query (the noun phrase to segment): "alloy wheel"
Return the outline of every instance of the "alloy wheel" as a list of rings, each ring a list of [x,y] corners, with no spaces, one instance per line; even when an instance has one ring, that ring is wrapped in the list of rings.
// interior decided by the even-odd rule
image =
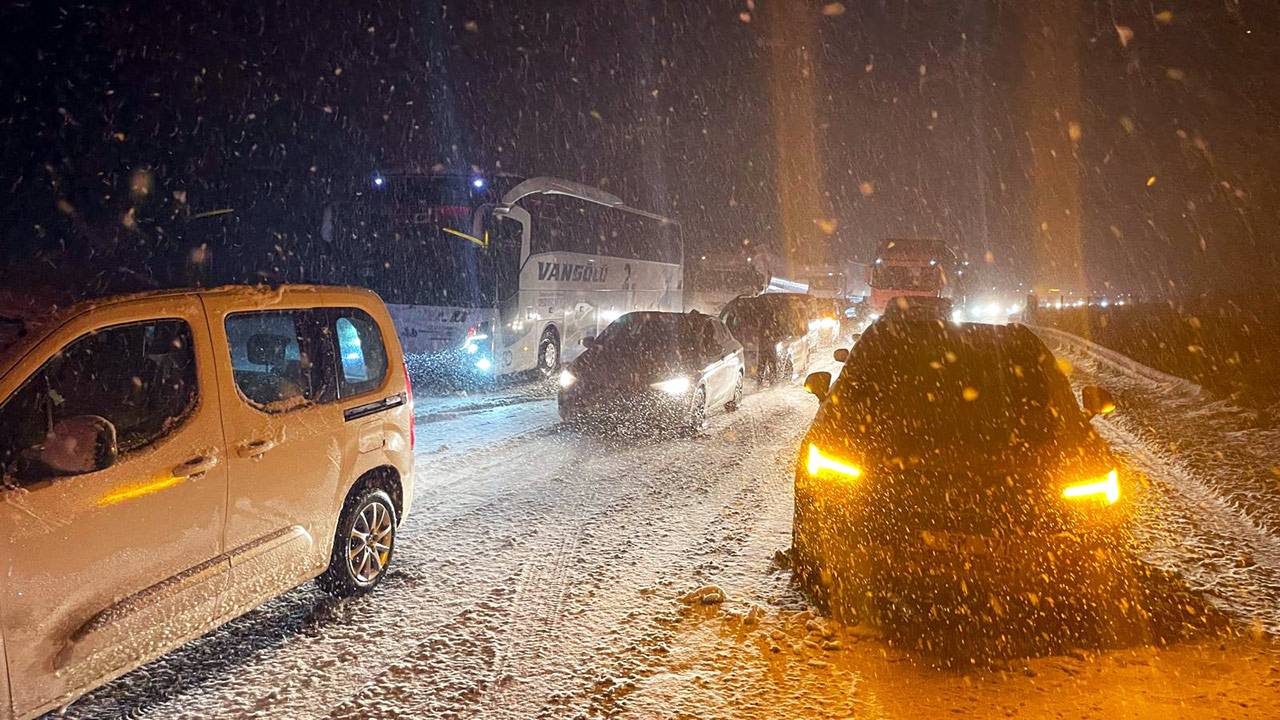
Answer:
[[[374,501],[368,503],[361,509],[352,526],[348,541],[347,565],[353,579],[361,586],[369,585],[376,581],[385,569],[389,561],[394,540],[394,525],[391,514],[382,503]]]

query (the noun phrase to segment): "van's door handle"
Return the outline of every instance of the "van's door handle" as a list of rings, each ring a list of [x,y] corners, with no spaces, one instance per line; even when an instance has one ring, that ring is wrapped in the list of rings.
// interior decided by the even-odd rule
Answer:
[[[196,456],[177,466],[173,469],[172,474],[176,477],[184,477],[193,479],[202,476],[218,464],[218,458],[209,456]]]
[[[256,439],[258,440],[248,441],[240,444],[237,450],[237,454],[243,458],[258,457],[272,449],[276,446],[276,442],[271,439]]]

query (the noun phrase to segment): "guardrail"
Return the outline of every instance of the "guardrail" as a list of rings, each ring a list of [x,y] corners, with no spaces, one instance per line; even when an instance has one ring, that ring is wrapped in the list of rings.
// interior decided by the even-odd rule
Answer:
[[[1032,329],[1037,333],[1080,348],[1096,359],[1109,365],[1118,371],[1139,379],[1162,385],[1177,385],[1197,393],[1202,391],[1201,386],[1189,380],[1149,367],[1123,354],[1105,347],[1087,339],[1058,329],[1044,326],[1032,325]]]

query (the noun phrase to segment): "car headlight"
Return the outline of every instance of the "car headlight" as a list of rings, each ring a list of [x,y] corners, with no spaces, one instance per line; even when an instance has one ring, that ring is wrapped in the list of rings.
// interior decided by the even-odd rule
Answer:
[[[686,393],[690,387],[690,382],[688,378],[684,377],[679,377],[653,384],[652,387],[670,395],[680,395]]]
[[[808,448],[806,471],[812,477],[819,477],[824,475],[853,481],[862,475],[862,469],[855,465],[823,453],[816,445],[811,443]]]
[[[576,377],[567,369],[563,369],[560,374],[558,381],[561,388],[567,388],[571,386],[576,382]]]
[[[482,372],[488,372],[492,367],[492,361],[486,357],[482,357],[475,362],[475,367]]]
[[[1075,500],[1101,500],[1110,505],[1118,501],[1119,496],[1118,473],[1116,469],[1111,469],[1104,477],[1081,483],[1069,485],[1063,488],[1062,493],[1063,498]]]

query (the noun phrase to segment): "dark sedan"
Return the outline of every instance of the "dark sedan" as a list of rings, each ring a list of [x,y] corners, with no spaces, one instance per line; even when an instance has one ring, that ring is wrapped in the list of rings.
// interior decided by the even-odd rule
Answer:
[[[720,407],[732,411],[742,402],[744,369],[743,349],[718,319],[700,313],[634,312],[615,320],[597,337],[586,341],[587,350],[560,373],[559,411],[565,422],[586,419],[625,421],[640,419],[666,426],[699,429],[708,411]]]
[[[805,385],[823,400],[801,448],[795,478],[794,556],[801,583],[843,615],[877,618],[889,609],[920,617],[946,606],[963,617],[1012,617],[1015,605],[1045,607],[1108,586],[1112,552],[1123,546],[1130,488],[1108,446],[1091,428],[1090,417],[1115,409],[1105,390],[1086,387],[1083,413],[1052,353],[1025,327],[902,321],[873,325],[856,344],[833,387],[828,373],[813,373]]]

